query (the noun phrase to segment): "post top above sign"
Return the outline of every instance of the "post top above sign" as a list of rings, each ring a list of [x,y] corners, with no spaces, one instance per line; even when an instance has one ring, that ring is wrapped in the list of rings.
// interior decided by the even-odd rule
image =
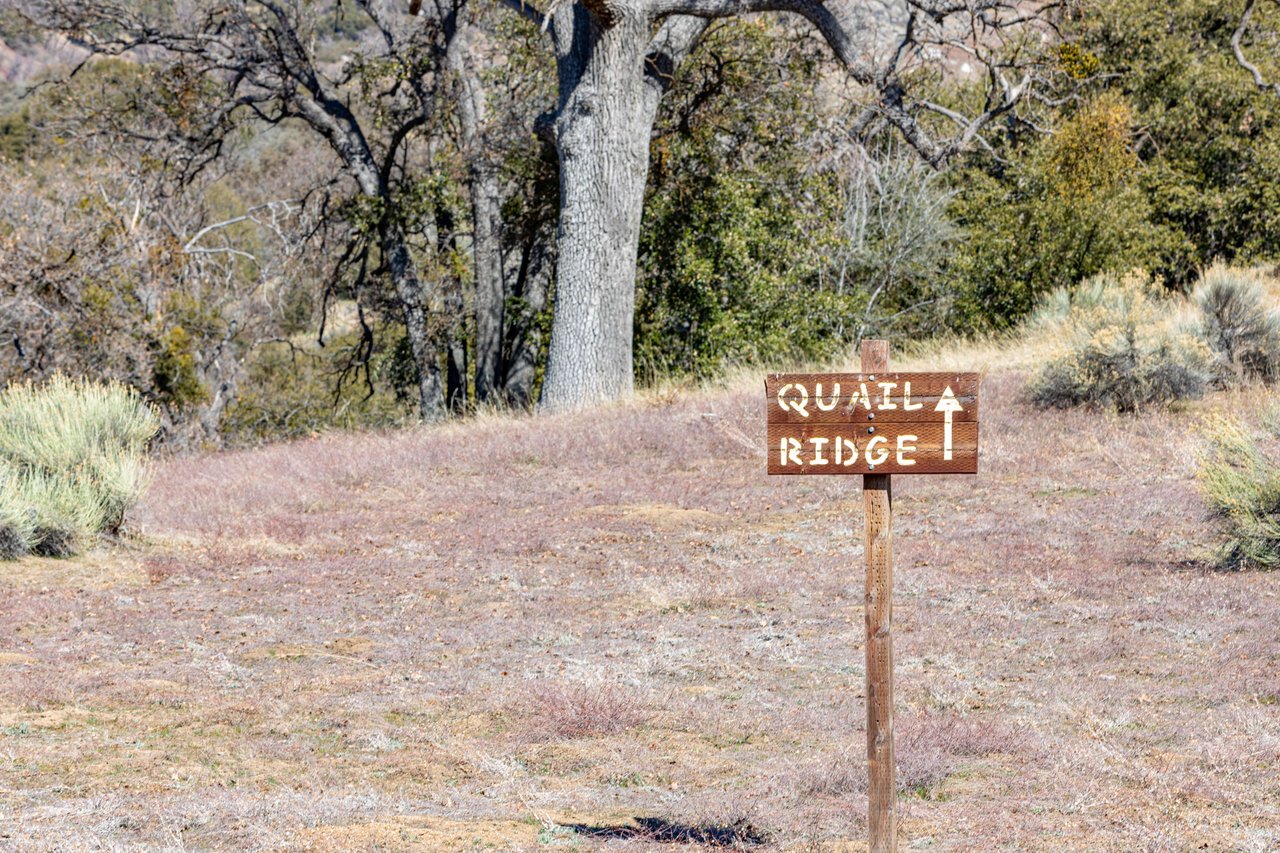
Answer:
[[[935,372],[771,374],[766,379],[766,393],[770,474],[860,474],[977,473],[979,378],[977,373]]]

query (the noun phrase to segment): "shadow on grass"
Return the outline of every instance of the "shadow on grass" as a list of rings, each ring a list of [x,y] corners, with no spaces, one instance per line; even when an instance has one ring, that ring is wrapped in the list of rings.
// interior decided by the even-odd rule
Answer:
[[[624,839],[648,841],[658,843],[687,843],[707,846],[738,847],[765,843],[767,839],[765,833],[744,821],[727,824],[687,824],[654,817],[636,817],[633,823],[617,825],[595,826],[580,824],[568,826],[577,834],[600,839]]]

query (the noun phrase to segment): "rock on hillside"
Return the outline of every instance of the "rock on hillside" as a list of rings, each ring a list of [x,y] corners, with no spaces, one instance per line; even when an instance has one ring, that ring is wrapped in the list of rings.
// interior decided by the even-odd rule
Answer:
[[[61,36],[50,36],[40,41],[25,42],[18,39],[0,40],[0,81],[17,85],[26,84],[38,78],[49,69],[72,64],[84,58],[88,54],[84,50],[73,45]]]

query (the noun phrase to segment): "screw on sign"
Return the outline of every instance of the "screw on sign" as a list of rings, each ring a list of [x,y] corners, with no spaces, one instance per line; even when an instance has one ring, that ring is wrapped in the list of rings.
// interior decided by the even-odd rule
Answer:
[[[978,463],[979,374],[973,373],[890,373],[887,341],[863,341],[861,374],[776,374],[766,377],[769,475],[864,474],[867,747],[869,778],[869,848],[872,853],[889,853],[896,849],[896,797],[893,737],[891,474],[976,474]]]

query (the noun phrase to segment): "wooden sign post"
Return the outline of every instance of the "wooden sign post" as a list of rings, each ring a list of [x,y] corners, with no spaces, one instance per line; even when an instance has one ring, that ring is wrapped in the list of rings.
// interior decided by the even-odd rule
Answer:
[[[870,853],[893,853],[896,849],[896,796],[893,724],[892,575],[892,473],[977,473],[978,452],[978,374],[969,373],[890,373],[888,341],[863,341],[860,374],[774,374],[766,378],[769,474],[863,474],[866,573],[864,606],[865,628],[869,842]]]

